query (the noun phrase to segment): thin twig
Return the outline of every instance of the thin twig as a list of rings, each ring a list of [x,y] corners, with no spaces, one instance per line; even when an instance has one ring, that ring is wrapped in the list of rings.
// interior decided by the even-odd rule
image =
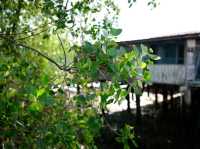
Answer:
[[[73,68],[69,67],[64,67],[56,62],[56,61],[44,54],[38,50],[34,48],[28,46],[20,43],[15,44],[18,46],[19,46],[29,49],[35,52],[41,56],[45,58],[49,61],[55,65],[61,70],[65,71],[69,71]]]
[[[44,32],[48,30],[48,28],[47,28],[45,29],[44,29],[40,31],[37,33],[31,33],[33,34],[20,38],[15,39],[17,40],[23,40],[34,36],[39,35]]]
[[[58,68],[61,70],[68,72],[70,72],[73,68],[69,66],[64,66],[59,64],[54,60],[40,51],[32,47],[30,47],[24,44],[16,42],[15,40],[12,40],[5,37],[1,37],[0,35],[0,38],[7,40],[11,42],[13,42],[11,43],[17,45],[15,46],[23,47],[27,49],[29,49],[41,56],[46,59],[52,63]]]
[[[58,33],[56,33],[61,45],[62,49],[63,49],[64,59],[64,66],[66,67],[67,60],[66,55],[66,54],[65,50],[64,45]]]
[[[55,61],[49,57],[38,50],[34,48],[28,46],[21,43],[16,43],[17,46],[20,46],[31,50],[43,57],[55,65],[61,70],[64,70],[64,68],[64,67],[60,65]],[[67,71],[67,69],[65,70],[66,71]]]

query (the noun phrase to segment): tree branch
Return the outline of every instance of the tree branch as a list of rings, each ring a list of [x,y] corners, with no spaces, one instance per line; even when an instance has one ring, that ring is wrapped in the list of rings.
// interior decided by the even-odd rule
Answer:
[[[32,31],[32,34],[24,37],[18,38],[15,40],[22,40],[35,36],[39,35],[44,32],[48,30],[50,28],[45,28],[47,29],[44,29],[38,32],[39,33],[33,33]]]
[[[65,49],[62,41],[59,35],[57,34],[59,33],[56,33],[61,45],[62,49],[63,49],[64,59],[64,66],[66,67],[67,60],[66,55]]]
[[[16,43],[17,46],[19,46],[29,49],[33,51],[39,55],[43,57],[52,63],[61,70],[65,71],[69,71],[73,68],[70,67],[66,68],[68,67],[63,67],[63,66],[59,64],[54,60],[43,53],[36,49],[28,46],[21,43]]]
[[[69,0],[67,0],[65,6],[66,11],[68,7]]]
[[[37,49],[26,45],[21,43],[16,42],[16,40],[12,40],[6,37],[0,36],[0,39],[3,39],[8,41],[17,46],[26,48],[33,51],[34,52],[46,59],[52,63],[58,68],[61,70],[68,72],[72,72],[73,74],[73,70],[71,70],[75,68],[71,66],[69,66],[73,64],[71,62],[68,66],[64,65],[61,65],[59,64],[54,60],[40,51],[41,50],[37,50]]]

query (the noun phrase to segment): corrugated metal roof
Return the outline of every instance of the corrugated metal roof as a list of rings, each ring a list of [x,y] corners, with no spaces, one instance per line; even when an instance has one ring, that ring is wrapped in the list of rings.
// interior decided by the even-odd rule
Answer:
[[[174,40],[178,40],[192,38],[199,38],[200,40],[200,32],[191,32],[187,33],[182,33],[167,35],[163,35],[155,37],[147,38],[140,39],[134,40],[121,41],[117,43],[129,45],[132,44],[143,43],[154,42],[161,41]]]

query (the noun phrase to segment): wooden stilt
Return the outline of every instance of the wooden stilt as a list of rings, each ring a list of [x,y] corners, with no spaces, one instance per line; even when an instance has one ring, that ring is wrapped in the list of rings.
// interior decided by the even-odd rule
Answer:
[[[167,96],[168,94],[166,90],[163,90],[163,103],[162,104],[163,108],[163,112],[166,113],[168,109],[167,100]]]
[[[130,113],[131,113],[130,101],[130,97],[129,93],[126,97],[127,103],[127,112]]]
[[[79,96],[80,92],[80,86],[81,85],[77,84],[77,93]]]
[[[147,94],[149,98],[150,96],[150,88],[151,87],[147,86]]]
[[[174,109],[174,100],[173,96],[174,94],[173,87],[170,91],[170,105],[171,109]]]
[[[140,95],[136,95],[136,118],[138,123],[142,122],[141,121],[141,112],[140,99]]]
[[[159,89],[155,88],[155,108],[158,109],[158,90]]]

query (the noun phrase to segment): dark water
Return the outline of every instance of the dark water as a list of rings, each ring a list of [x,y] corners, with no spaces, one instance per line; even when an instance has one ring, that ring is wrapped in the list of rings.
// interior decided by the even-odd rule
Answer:
[[[111,126],[120,128],[126,123],[131,124],[129,125],[135,126],[135,132],[137,136],[136,140],[139,146],[139,149],[180,149],[178,148],[185,149],[200,149],[200,101],[199,96],[200,98],[200,92],[194,94],[195,100],[194,97],[190,109],[185,108],[181,109],[179,99],[175,99],[175,107],[172,109],[169,105],[167,111],[163,111],[161,104],[158,109],[155,109],[154,105],[149,105],[142,108],[142,120],[139,122],[136,120],[135,109],[132,110],[131,114],[126,111],[118,112],[108,116],[107,118]],[[111,132],[107,127],[102,132],[101,136],[98,140],[99,148],[106,149],[111,149],[124,148],[116,142],[114,138],[116,135]],[[132,144],[131,148],[135,148]]]

